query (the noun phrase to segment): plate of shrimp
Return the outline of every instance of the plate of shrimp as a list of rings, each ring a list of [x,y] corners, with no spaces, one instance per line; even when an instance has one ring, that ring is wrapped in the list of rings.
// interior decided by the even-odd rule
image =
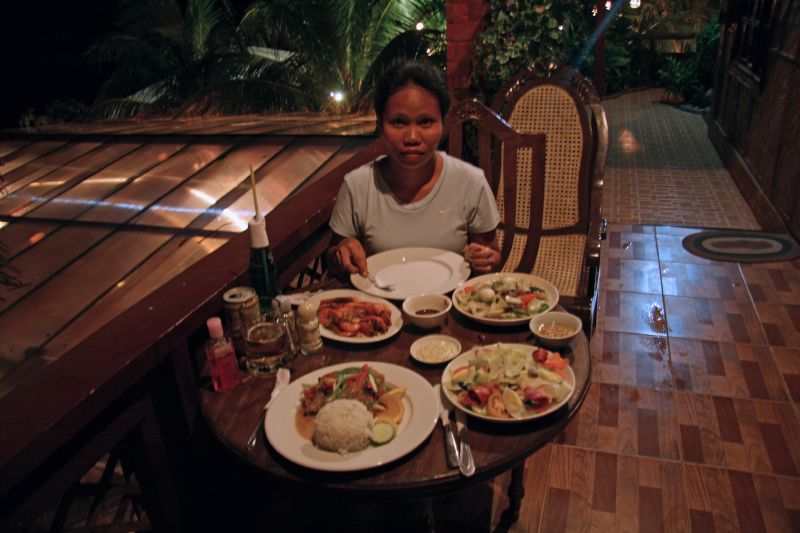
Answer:
[[[347,289],[338,289],[315,293],[308,301],[316,307],[320,325],[321,337],[341,342],[362,344],[377,342],[390,338],[399,332],[403,324],[401,311],[385,299],[368,295],[359,291]]]

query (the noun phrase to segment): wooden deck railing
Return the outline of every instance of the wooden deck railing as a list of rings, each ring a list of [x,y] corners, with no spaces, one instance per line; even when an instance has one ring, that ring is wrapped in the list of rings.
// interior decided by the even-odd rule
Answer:
[[[0,399],[0,530],[12,521],[34,514],[73,485],[101,456],[122,442],[131,456],[153,526],[158,530],[178,528],[182,520],[176,481],[176,467],[197,415],[196,395],[202,362],[194,359],[205,336],[204,325],[207,318],[223,311],[222,293],[232,286],[247,284],[248,236],[241,234],[164,285]],[[278,206],[265,217],[272,248],[281,271],[280,282],[285,287],[308,264],[325,250],[329,237],[327,224],[336,194],[345,173],[374,158],[380,151],[380,141],[375,141],[352,158]]]

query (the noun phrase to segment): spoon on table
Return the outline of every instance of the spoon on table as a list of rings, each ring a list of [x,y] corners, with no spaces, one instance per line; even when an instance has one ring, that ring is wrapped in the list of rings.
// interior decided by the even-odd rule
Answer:
[[[262,415],[259,417],[259,421],[247,442],[246,446],[247,450],[251,450],[255,447],[259,433],[262,429],[263,425],[263,411],[267,410],[272,402],[278,395],[290,382],[290,370],[285,368],[280,368],[277,372],[275,385],[269,399],[263,407]]]
[[[379,282],[375,277],[375,276],[370,273],[364,274],[359,274],[367,279],[378,289],[383,290],[390,291],[394,289],[394,284],[388,284],[383,282]]]

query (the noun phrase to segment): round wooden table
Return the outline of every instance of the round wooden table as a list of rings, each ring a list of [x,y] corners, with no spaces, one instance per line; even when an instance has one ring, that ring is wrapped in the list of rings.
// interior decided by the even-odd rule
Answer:
[[[554,438],[565,426],[581,405],[588,389],[591,362],[587,337],[581,332],[561,354],[569,358],[576,378],[575,392],[565,407],[543,418],[516,424],[491,423],[470,417],[468,423],[471,445],[476,465],[475,475],[466,479],[457,468],[447,467],[442,427],[438,423],[428,438],[417,448],[399,460],[377,468],[349,473],[333,473],[311,470],[288,461],[271,448],[263,432],[255,448],[247,451],[246,443],[254,428],[264,418],[263,407],[274,385],[274,378],[249,378],[236,389],[221,395],[204,389],[200,394],[201,408],[210,428],[222,443],[234,453],[274,478],[320,488],[351,493],[360,497],[372,496],[417,499],[430,498],[462,490],[513,469],[509,492],[510,506],[503,520],[516,521],[522,496],[525,459]],[[444,333],[458,338],[464,351],[475,345],[507,342],[536,344],[527,325],[500,328],[481,325],[452,310],[444,326],[427,332],[406,324],[395,337],[376,344],[345,344],[326,340],[323,354],[310,357],[298,355],[290,365],[293,380],[321,367],[349,361],[378,361],[395,364],[415,370],[432,384],[439,383],[445,365],[433,366],[421,365],[410,357],[409,347],[417,339],[429,333]],[[294,428],[293,415],[287,415],[286,428]]]

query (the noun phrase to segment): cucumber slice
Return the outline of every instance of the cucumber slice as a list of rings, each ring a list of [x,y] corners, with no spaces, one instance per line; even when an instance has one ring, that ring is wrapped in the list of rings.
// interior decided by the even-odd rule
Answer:
[[[395,435],[395,427],[389,422],[380,421],[374,423],[370,437],[371,442],[375,445],[379,446],[387,443],[393,439]]]

